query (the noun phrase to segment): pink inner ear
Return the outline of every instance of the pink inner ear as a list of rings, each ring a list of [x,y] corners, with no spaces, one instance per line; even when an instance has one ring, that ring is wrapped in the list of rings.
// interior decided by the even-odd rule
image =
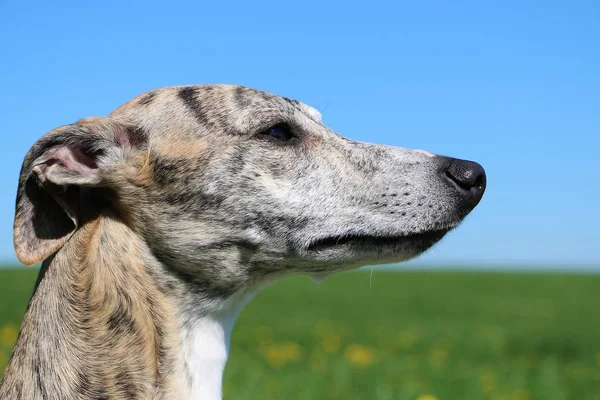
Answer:
[[[42,182],[48,181],[58,185],[93,185],[99,183],[99,177],[96,159],[83,151],[79,149],[65,146],[56,146],[46,151],[45,154],[34,161],[33,170]]]
[[[60,146],[49,149],[43,157],[46,161],[46,165],[49,166],[58,163],[68,170],[84,172],[90,170],[96,169],[97,165],[96,160],[79,149],[62,146]]]
[[[97,168],[97,164],[96,159],[88,155],[79,149],[71,149],[72,156],[75,161],[88,167],[88,168],[95,169]]]

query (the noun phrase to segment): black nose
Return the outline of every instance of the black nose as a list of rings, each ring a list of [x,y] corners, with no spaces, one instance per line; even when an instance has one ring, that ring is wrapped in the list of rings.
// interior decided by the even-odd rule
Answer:
[[[442,170],[445,175],[452,185],[453,185],[467,198],[476,204],[481,200],[486,187],[486,175],[482,166],[475,162],[457,159],[448,159],[449,162],[446,165]]]

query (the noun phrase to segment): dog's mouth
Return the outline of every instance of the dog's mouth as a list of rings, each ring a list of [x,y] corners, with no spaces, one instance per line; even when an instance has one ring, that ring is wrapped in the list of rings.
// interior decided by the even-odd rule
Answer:
[[[349,246],[356,246],[376,248],[392,248],[398,246],[417,248],[423,248],[423,251],[441,240],[446,233],[448,233],[449,229],[440,229],[420,233],[399,235],[383,236],[363,234],[349,234],[325,237],[311,242],[307,247],[308,252],[317,252],[336,247]]]

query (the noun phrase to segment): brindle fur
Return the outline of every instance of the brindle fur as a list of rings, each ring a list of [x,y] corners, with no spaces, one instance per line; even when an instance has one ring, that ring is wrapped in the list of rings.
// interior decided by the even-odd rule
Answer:
[[[17,255],[26,264],[44,263],[0,388],[1,399],[181,399],[188,396],[192,378],[186,361],[182,358],[183,334],[199,316],[217,312],[228,299],[256,289],[266,282],[293,273],[326,274],[361,266],[409,259],[423,252],[459,223],[475,204],[465,206],[451,186],[438,177],[441,157],[432,157],[408,150],[346,140],[323,125],[319,112],[297,101],[239,86],[212,85],[165,88],[148,92],[119,107],[108,118],[89,118],[54,130],[36,142],[24,160],[18,190],[14,234]],[[297,137],[288,142],[279,142],[259,133],[282,121],[290,125]],[[373,239],[343,241],[355,235],[367,236]],[[341,238],[338,246],[322,240],[331,237]],[[418,237],[427,232],[442,232],[433,236]]]

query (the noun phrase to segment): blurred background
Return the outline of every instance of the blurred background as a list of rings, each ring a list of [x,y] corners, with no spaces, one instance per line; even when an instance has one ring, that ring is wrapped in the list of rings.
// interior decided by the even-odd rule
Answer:
[[[342,274],[318,286],[303,278],[291,278],[266,290],[242,312],[233,334],[231,358],[225,376],[225,398],[298,399],[600,399],[600,317],[597,312],[600,284],[598,151],[600,147],[600,5],[599,1],[411,2],[374,1],[352,4],[345,2],[139,2],[21,2],[6,0],[0,3],[0,104],[4,145],[0,149],[0,258],[4,266],[0,271],[0,372],[5,368],[37,271],[18,266],[12,247],[12,225],[17,179],[23,156],[38,138],[54,128],[86,116],[102,116],[142,92],[162,86],[202,83],[228,83],[245,85],[304,101],[322,111],[325,124],[349,138],[412,148],[478,161],[488,172],[488,189],[481,203],[459,228],[421,258],[406,264]]]

